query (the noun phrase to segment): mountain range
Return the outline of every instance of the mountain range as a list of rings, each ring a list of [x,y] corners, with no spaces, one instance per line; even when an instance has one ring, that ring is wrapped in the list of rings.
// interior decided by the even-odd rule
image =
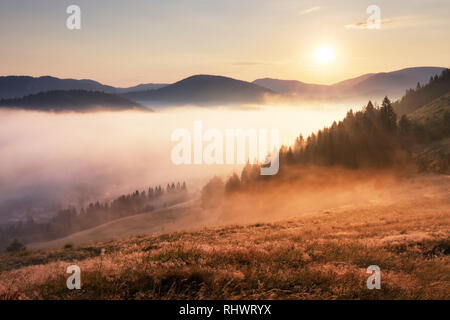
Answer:
[[[0,78],[0,98],[7,99],[18,98],[42,92],[60,90],[79,90],[98,91],[111,94],[120,94],[132,91],[136,91],[154,89],[158,89],[168,84],[158,84],[148,83],[126,88],[122,88],[105,85],[96,81],[87,79],[78,80],[76,79],[64,79],[48,76],[37,77],[23,76],[5,76]]]
[[[446,68],[434,67],[417,67],[403,69],[391,72],[371,73],[362,75],[355,78],[349,79],[330,85],[322,85],[306,83],[295,80],[283,80],[268,78],[258,79],[252,82],[281,94],[306,98],[343,98],[362,97],[372,99],[383,97],[386,95],[394,99],[401,97],[405,92],[406,89],[415,88],[418,82],[422,84],[427,83],[432,76],[438,75]]]
[[[249,82],[222,76],[210,75],[195,75],[181,80],[172,84],[156,83],[142,84],[127,88],[114,87],[91,80],[62,79],[46,76],[36,78],[25,76],[12,76],[0,77],[0,99],[17,99],[12,101],[7,101],[7,104],[18,103],[18,99],[43,92],[54,91],[81,90],[67,95],[66,105],[73,103],[77,104],[83,100],[90,105],[96,104],[99,97],[89,96],[82,91],[94,91],[122,97],[125,105],[132,101],[138,106],[142,104],[149,106],[179,105],[256,104],[263,103],[268,96],[282,97],[293,100],[300,99],[351,99],[356,98],[378,100],[387,95],[393,100],[399,98],[410,88],[415,88],[418,83],[424,84],[428,82],[430,78],[441,73],[446,68],[436,67],[413,67],[390,72],[370,73],[329,85],[314,84],[293,80],[285,80],[269,78],[264,78]],[[42,102],[43,96],[24,99],[19,105],[25,105],[38,99]],[[64,96],[59,92],[58,97],[46,96],[51,100],[60,99]],[[76,94],[82,94],[83,98],[77,99]],[[39,105],[44,109],[49,107],[44,104]],[[102,98],[112,101],[112,97]]]

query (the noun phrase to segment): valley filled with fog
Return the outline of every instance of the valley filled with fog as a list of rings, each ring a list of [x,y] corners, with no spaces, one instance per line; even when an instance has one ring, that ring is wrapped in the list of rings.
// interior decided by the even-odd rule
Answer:
[[[343,118],[349,109],[359,110],[363,104],[335,104],[312,102],[297,106],[269,106],[216,107],[212,108],[189,106],[159,109],[153,113],[134,111],[78,113],[59,113],[7,110],[0,110],[0,224],[21,220],[31,217],[35,219],[49,217],[61,208],[69,206],[79,207],[96,200],[107,200],[120,194],[144,189],[156,185],[165,185],[174,181],[186,181],[189,192],[197,192],[214,174],[225,177],[242,169],[242,164],[208,165],[204,164],[176,165],[171,161],[171,150],[177,144],[170,139],[175,129],[185,129],[192,133],[194,121],[202,120],[203,130],[217,129],[224,134],[227,129],[256,129],[279,130],[281,144],[291,145],[300,133],[305,136]],[[205,140],[203,147],[209,144]]]

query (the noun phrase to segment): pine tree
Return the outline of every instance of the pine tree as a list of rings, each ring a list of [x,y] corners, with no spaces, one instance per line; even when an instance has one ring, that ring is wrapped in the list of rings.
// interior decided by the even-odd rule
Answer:
[[[241,185],[240,179],[236,173],[233,173],[233,174],[228,180],[226,183],[225,188],[226,192],[233,192],[239,190]]]
[[[385,128],[389,131],[395,131],[396,127],[397,117],[395,113],[391,103],[388,97],[386,96],[383,100],[382,105],[380,109],[381,121]]]
[[[14,239],[14,240],[6,249],[7,252],[14,252],[25,251],[26,249],[25,245],[24,245],[19,241],[16,239]]]

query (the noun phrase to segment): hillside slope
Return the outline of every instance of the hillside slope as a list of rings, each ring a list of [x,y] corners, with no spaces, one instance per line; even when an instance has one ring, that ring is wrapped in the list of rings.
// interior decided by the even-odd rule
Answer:
[[[438,98],[444,95],[450,91],[450,69],[445,69],[439,76],[435,77],[429,81],[414,89],[407,90],[405,95],[399,100],[394,103],[393,106],[396,113],[400,116],[404,114],[409,114]]]
[[[47,251],[33,251],[0,255],[0,298],[45,299],[419,299],[448,299],[450,292],[450,244],[448,238],[450,222],[448,199],[434,188],[427,191],[426,196],[394,203],[374,203],[365,207],[352,207],[323,211],[293,219],[270,223],[261,223],[210,228],[193,231],[134,237],[121,240]],[[67,290],[65,268],[72,264],[79,265],[82,273],[82,290]],[[382,271],[381,290],[368,290],[366,286],[367,275],[366,268],[371,265],[378,265]],[[449,185],[448,177],[431,178],[433,185]]]
[[[191,226],[193,217],[199,215],[199,205],[189,200],[188,202],[183,203],[166,208],[135,215],[115,220],[90,229],[75,233],[63,238],[41,243],[34,243],[27,246],[31,249],[39,249],[60,248],[67,244],[71,244],[76,245],[94,243],[100,241],[106,241],[141,234],[150,234],[158,232],[165,232],[182,229],[184,223],[188,220]]]
[[[234,225],[155,235],[137,236],[126,239],[46,251],[27,251],[0,255],[0,299],[240,299],[448,299],[450,292],[450,243],[448,237],[450,230],[450,221],[448,197],[449,176],[424,176],[416,179],[404,190],[406,198],[393,194],[392,201],[377,201],[359,207],[351,206],[313,212],[299,217],[270,223],[264,222],[242,225]],[[67,290],[65,269],[72,264],[79,265],[82,273],[82,290]],[[366,286],[367,275],[366,268],[371,265],[379,265],[382,275],[381,290],[368,290]]]
[[[441,120],[445,117],[450,115],[450,91],[442,96],[423,106],[408,115],[408,118],[422,122],[427,122],[435,120]],[[448,113],[448,115],[445,114]]]

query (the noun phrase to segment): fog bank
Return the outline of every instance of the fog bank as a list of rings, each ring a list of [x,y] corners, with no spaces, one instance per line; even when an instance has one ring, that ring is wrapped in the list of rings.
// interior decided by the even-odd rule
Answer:
[[[157,184],[165,185],[173,181],[186,181],[191,192],[197,190],[213,175],[227,176],[234,171],[239,172],[242,165],[174,165],[171,160],[171,150],[176,143],[171,141],[171,134],[175,129],[182,128],[192,132],[194,120],[202,120],[204,129],[216,128],[223,132],[227,129],[279,129],[281,143],[291,144],[301,131],[305,135],[344,117],[349,107],[342,105],[325,105],[316,103],[305,107],[252,106],[233,108],[180,107],[163,109],[153,113],[134,112],[56,113],[0,110],[0,223],[32,215],[41,216],[50,215],[60,207],[85,205],[89,201],[102,200]]]

